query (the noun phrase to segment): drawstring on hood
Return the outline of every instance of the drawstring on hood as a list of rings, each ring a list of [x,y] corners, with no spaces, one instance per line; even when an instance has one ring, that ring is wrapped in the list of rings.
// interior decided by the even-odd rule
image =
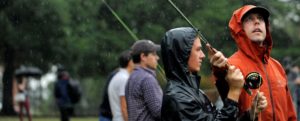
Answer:
[[[257,62],[261,61],[265,63],[268,63],[268,59],[270,58],[270,55],[272,47],[272,40],[269,28],[269,21],[268,16],[269,18],[269,13],[266,9],[262,7],[258,7],[253,5],[247,5],[235,11],[234,12],[231,19],[230,18],[229,27],[231,31],[231,34],[237,44],[239,51],[241,51],[250,58]],[[265,20],[266,28],[266,37],[263,43],[263,46],[261,47],[256,43],[251,41],[247,36],[244,30],[243,31],[242,19],[247,13],[258,9],[263,16]]]
[[[166,33],[161,43],[161,47],[162,58],[166,75],[169,81],[176,81],[183,84],[193,88],[199,88],[199,82],[195,82],[193,78],[195,77],[199,79],[200,82],[200,78],[198,78],[197,74],[190,74],[190,72],[188,69],[188,64],[187,64],[193,44],[197,36],[197,31],[194,29],[190,27],[182,27],[180,28],[172,29],[167,32]]]

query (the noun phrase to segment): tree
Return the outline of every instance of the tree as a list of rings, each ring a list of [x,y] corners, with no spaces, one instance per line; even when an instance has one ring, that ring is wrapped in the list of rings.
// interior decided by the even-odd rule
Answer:
[[[64,37],[64,32],[61,26],[64,24],[64,20],[61,19],[61,12],[53,8],[54,5],[61,4],[56,1],[42,2],[38,0],[32,0],[30,3],[25,0],[15,0],[6,6],[5,8],[1,9],[0,14],[1,28],[3,28],[0,36],[3,37],[0,43],[2,49],[0,50],[3,58],[2,62],[4,63],[5,70],[3,78],[3,108],[1,113],[5,115],[13,115],[14,113],[12,102],[12,82],[15,69],[22,64],[27,65],[37,65],[43,69],[47,68],[50,60],[52,61],[55,60],[57,53],[60,53],[61,47],[55,48],[58,46],[62,46],[66,43],[60,40],[63,35]]]
[[[12,84],[12,80],[15,68],[21,65],[31,65],[39,67],[45,72],[51,66],[58,63],[64,65],[69,72],[76,78],[80,80],[87,80],[90,82],[82,82],[88,92],[95,91],[87,94],[87,100],[98,100],[98,93],[95,89],[101,88],[105,76],[117,66],[117,58],[120,52],[129,48],[134,42],[134,40],[100,0],[29,0],[2,0],[0,3],[0,26],[1,30],[0,35],[1,39],[0,44],[0,63],[4,64],[5,68],[3,79],[3,114],[13,114],[11,91]],[[221,0],[191,0],[187,1],[177,0],[173,1],[216,49],[221,50],[226,56],[230,56],[236,49],[235,45],[228,28],[228,23],[233,11],[242,5],[250,2],[267,7],[273,15],[271,15],[272,33],[274,42],[273,57],[282,58],[286,55],[299,56],[298,49],[300,43],[299,28],[296,27],[300,25],[299,18],[300,13],[298,7],[300,3],[296,1],[290,1],[286,2],[275,0],[271,2],[265,2],[262,0],[245,0],[241,1],[231,0],[227,1]],[[108,0],[108,4],[115,10],[118,15],[136,35],[141,39],[148,39],[152,40],[156,43],[160,43],[161,39],[166,31],[175,27],[190,26],[174,8],[169,4],[167,0],[132,0],[128,1],[112,0]],[[205,76],[210,74],[210,66],[207,61],[203,65],[201,74]],[[90,109],[95,112],[97,109],[97,101],[91,101],[94,103],[89,103],[85,109]]]

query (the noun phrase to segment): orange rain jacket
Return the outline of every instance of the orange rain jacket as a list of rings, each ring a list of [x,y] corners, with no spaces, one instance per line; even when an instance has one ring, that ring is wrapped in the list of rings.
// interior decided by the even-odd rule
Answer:
[[[256,44],[252,42],[248,38],[242,28],[242,18],[245,13],[257,6],[250,5],[246,5],[239,9],[234,12],[231,19],[229,23],[231,34],[235,41],[239,50],[233,54],[229,59],[229,63],[239,68],[243,72],[244,77],[251,72],[257,72],[261,74],[263,81],[260,91],[263,92],[267,99],[268,105],[266,109],[262,111],[258,117],[260,121],[296,121],[296,115],[289,90],[287,86],[287,80],[285,72],[283,68],[279,62],[270,56],[271,51],[272,47],[272,40],[271,35],[269,29],[269,20],[266,20],[266,38],[264,42],[265,47],[260,47]],[[253,100],[256,94],[256,90],[252,90],[253,93],[252,96],[249,95],[243,90],[240,96],[239,101],[239,106],[242,113],[250,108]]]

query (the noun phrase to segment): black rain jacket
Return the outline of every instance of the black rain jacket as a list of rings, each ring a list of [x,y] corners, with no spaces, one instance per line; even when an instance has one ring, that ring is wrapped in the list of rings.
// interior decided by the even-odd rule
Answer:
[[[196,74],[190,74],[187,63],[189,58],[190,52],[192,48],[194,41],[197,36],[197,33],[195,29],[188,27],[183,27],[181,28],[176,28],[171,30],[166,33],[161,43],[161,50],[162,58],[167,79],[167,85],[164,91],[162,108],[161,111],[161,116],[163,121],[233,121],[237,120],[238,112],[238,105],[235,101],[228,99],[223,100],[224,106],[222,109],[218,110],[215,108],[207,97],[199,87],[200,77]]]

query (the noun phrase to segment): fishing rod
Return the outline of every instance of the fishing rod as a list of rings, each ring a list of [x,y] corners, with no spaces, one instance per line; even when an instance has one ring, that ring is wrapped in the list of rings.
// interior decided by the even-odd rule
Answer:
[[[168,0],[169,2],[176,10],[187,22],[196,32],[197,30],[198,35],[200,36],[200,40],[205,44],[210,54],[214,54],[218,51],[216,49],[211,46],[211,45],[207,40],[202,34],[200,30],[195,27],[192,23],[183,13],[174,3],[172,0]],[[252,95],[252,93],[250,89],[249,88],[253,89],[257,89],[262,83],[262,79],[258,80],[254,80],[256,79],[260,79],[256,76],[260,76],[260,78],[261,78],[260,74],[256,72],[252,72],[250,73],[246,76],[244,88],[246,92],[250,95]],[[227,63],[226,62],[225,68],[227,69],[229,68],[229,64]]]
[[[259,96],[258,94],[260,91],[261,86],[263,81],[262,78],[262,76],[257,72],[253,72],[249,73],[246,77],[248,77],[248,80],[245,81],[247,81],[251,80],[251,82],[247,82],[252,84],[249,84],[250,88],[253,89],[258,89],[257,94],[254,98],[254,103],[255,107],[254,105],[253,116],[253,121],[257,118],[255,118],[256,114],[256,107],[258,104],[258,96]]]
[[[138,39],[138,38],[129,28],[125,23],[117,14],[107,3],[105,0],[102,0],[105,5],[110,11],[114,16],[121,24],[127,31],[136,42]]]
[[[255,101],[254,104],[255,105],[253,113],[253,118],[252,116],[253,120],[254,121],[255,121],[256,117],[255,119],[256,115],[256,107],[258,104],[258,95],[257,95],[254,100]],[[257,90],[260,90],[260,86],[259,89]],[[259,92],[260,91],[256,92],[259,93]]]
[[[202,34],[200,30],[195,27],[192,23],[183,13],[174,3],[172,0],[168,0],[169,2],[176,10],[187,22],[194,30],[195,28],[195,32],[196,30],[198,34],[200,38],[200,39],[204,44],[205,45],[207,46],[209,51],[212,53],[216,53],[216,50],[210,45],[206,39]]]
[[[135,41],[138,41],[139,40],[137,36],[133,33],[125,23],[118,15],[107,3],[105,0],[102,0],[102,1],[105,5],[110,11],[114,16],[122,25],[127,31]],[[165,75],[164,77],[165,73],[161,66],[158,64],[158,67],[159,73],[165,82],[166,82]]]
[[[250,95],[252,95],[252,91],[249,89],[258,89],[258,93],[260,91],[260,87],[261,87],[263,81],[261,75],[257,72],[251,72],[246,76],[245,80],[244,87],[243,87],[246,92]],[[212,47],[203,35],[202,35],[200,30],[195,27],[192,23],[183,13],[174,3],[172,0],[168,0],[169,2],[176,10],[187,22],[196,32],[197,30],[198,36],[199,34],[200,39],[206,46],[210,54],[214,54],[218,51],[216,49]],[[258,97],[258,95],[256,95],[254,104],[255,104],[253,117],[255,120],[255,114]],[[228,69],[229,65],[230,64],[226,63],[225,68]]]

